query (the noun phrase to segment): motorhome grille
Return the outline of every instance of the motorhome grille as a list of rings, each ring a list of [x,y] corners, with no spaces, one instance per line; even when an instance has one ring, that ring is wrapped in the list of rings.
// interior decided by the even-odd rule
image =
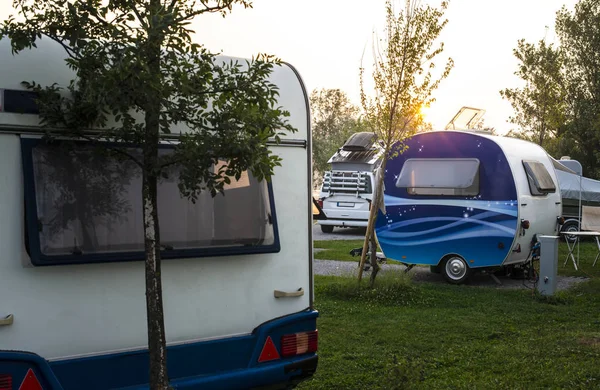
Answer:
[[[371,183],[369,175],[367,173],[359,172],[330,171],[325,173],[322,190],[326,192],[351,193],[371,193]]]

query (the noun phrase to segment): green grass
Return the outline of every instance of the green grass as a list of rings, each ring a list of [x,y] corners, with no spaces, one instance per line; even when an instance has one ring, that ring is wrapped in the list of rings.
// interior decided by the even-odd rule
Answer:
[[[580,251],[579,262],[580,270],[576,271],[570,258],[565,266],[564,265],[568,250],[566,243],[562,242],[559,245],[558,271],[560,275],[571,276],[579,276],[600,278],[600,258],[597,262],[595,267],[592,267],[593,262],[598,250],[595,241],[589,241],[585,242],[581,242],[579,250]],[[577,258],[577,248],[575,248],[574,253],[576,260]]]
[[[381,274],[374,289],[367,288],[365,282],[360,288],[354,278],[315,276],[316,307],[319,311],[319,365],[314,378],[300,385],[299,389],[395,389],[406,388],[429,389],[445,388],[460,389],[514,388],[519,389],[548,388],[600,388],[600,265],[591,266],[595,253],[593,243],[584,243],[581,248],[581,264],[583,271],[575,272],[571,263],[563,267],[567,247],[560,247],[559,270],[564,275],[588,276],[593,279],[549,298],[541,297],[531,290],[511,290],[429,283],[414,283],[402,272]]]
[[[314,248],[320,248],[324,250],[315,252],[314,257],[316,259],[347,261],[356,262],[360,261],[360,256],[356,256],[354,257],[350,255],[350,250],[357,248],[362,248],[363,244],[363,240],[321,240],[323,241],[316,240],[314,243]],[[387,264],[400,264],[399,262],[392,260],[387,260]],[[376,250],[381,251],[379,245]]]
[[[315,252],[314,259],[322,259],[346,261],[352,261],[356,262],[361,258],[357,257],[353,257],[348,253],[355,248],[362,248],[363,244],[363,240],[326,240],[320,241],[316,240],[314,243],[314,248],[320,248],[325,250]]]

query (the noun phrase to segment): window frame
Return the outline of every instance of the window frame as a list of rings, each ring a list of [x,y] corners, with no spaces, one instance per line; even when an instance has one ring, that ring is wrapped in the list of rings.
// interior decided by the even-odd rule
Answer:
[[[480,179],[481,161],[477,158],[465,157],[463,158],[410,158],[405,161],[399,174],[395,184],[396,188],[402,188],[406,190],[408,196],[441,197],[448,197],[457,198],[477,196],[477,195],[481,194],[481,183]],[[477,168],[472,186],[476,181],[477,185],[477,193],[461,194],[434,194],[414,193],[415,188],[416,189],[468,189],[469,187],[410,187],[399,186],[398,183],[400,180],[402,171],[408,161],[433,161],[472,161],[477,162]]]
[[[546,196],[550,194],[556,193],[557,186],[549,171],[541,161],[535,160],[526,160],[522,160],[522,164],[529,187],[529,191],[531,196],[541,197]],[[548,175],[553,185],[553,190],[541,190],[539,186],[539,181],[530,165],[531,164],[538,164],[542,166]],[[536,193],[534,193],[534,188],[535,190]]]
[[[33,154],[34,148],[45,141],[40,138],[21,138],[22,170],[23,174],[24,208],[24,232],[25,248],[30,258],[31,264],[35,266],[47,266],[77,264],[87,264],[138,261],[145,260],[145,254],[144,250],[136,251],[80,254],[63,254],[49,255],[42,253],[38,225],[38,208],[36,199]],[[272,182],[267,182],[268,199],[271,210],[271,218],[273,230],[273,243],[267,245],[245,246],[224,246],[161,250],[161,258],[166,260],[175,259],[184,259],[274,253],[280,252],[281,248]],[[104,142],[107,146],[128,147],[140,147],[139,145],[113,142]],[[158,149],[174,149],[174,145],[160,144]],[[75,144],[90,144],[85,141],[76,141]]]

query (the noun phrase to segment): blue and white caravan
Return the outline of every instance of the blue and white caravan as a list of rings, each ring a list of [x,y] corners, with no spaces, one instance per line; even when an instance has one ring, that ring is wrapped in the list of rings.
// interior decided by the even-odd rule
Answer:
[[[0,293],[0,389],[91,390],[148,388],[148,365],[141,193],[139,171],[109,158],[93,159],[85,143],[67,153],[57,143],[45,144],[36,105],[20,82],[24,80],[66,86],[74,76],[64,62],[65,51],[52,41],[38,41],[38,47],[12,56],[8,40],[0,41]],[[279,87],[278,104],[290,112],[289,122],[299,131],[270,146],[282,159],[282,166],[276,167],[271,183],[259,182],[249,173],[226,187],[224,196],[201,195],[195,204],[180,196],[175,179],[159,183],[158,204],[163,249],[162,280],[170,384],[177,389],[287,388],[313,375],[317,366],[317,311],[313,309],[311,140],[307,93],[295,68],[286,64],[275,69],[269,80]],[[170,146],[165,143],[161,147],[166,154]]]
[[[531,251],[534,234],[556,234],[561,210],[561,199],[554,168],[550,157],[540,146],[521,140],[484,134],[472,131],[435,131],[418,134],[405,141],[408,150],[388,161],[384,177],[384,191],[385,213],[380,210],[376,226],[377,239],[386,257],[408,264],[430,265],[434,272],[441,271],[449,282],[458,284],[466,281],[473,270],[525,263]]]

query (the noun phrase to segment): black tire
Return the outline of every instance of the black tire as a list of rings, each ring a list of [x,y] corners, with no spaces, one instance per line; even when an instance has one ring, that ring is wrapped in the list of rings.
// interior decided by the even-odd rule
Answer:
[[[332,233],[334,228],[334,226],[330,225],[321,225],[321,231],[324,233]]]
[[[577,221],[567,221],[561,228],[561,232],[574,232],[579,231],[579,222]],[[567,240],[571,243],[575,242],[576,241],[576,237],[568,235],[564,235],[565,240]]]
[[[442,263],[441,270],[444,277],[449,283],[454,284],[462,284],[466,282],[470,278],[472,271],[465,260],[461,257],[457,255],[454,255],[446,257]]]

